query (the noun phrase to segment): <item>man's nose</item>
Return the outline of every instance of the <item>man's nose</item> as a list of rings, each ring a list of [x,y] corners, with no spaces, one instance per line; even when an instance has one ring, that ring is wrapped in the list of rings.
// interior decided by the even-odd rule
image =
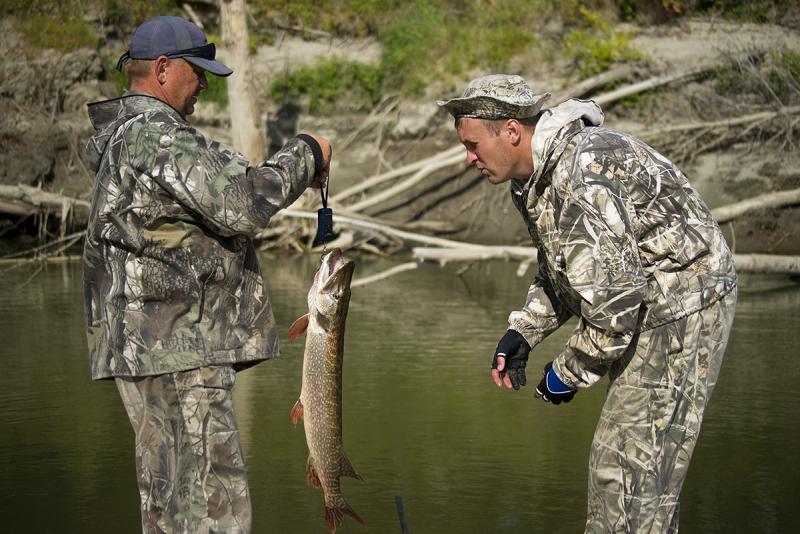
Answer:
[[[205,71],[201,72],[201,73],[199,77],[199,81],[201,90],[204,90],[208,88],[208,82],[206,76]]]
[[[477,155],[473,152],[469,150],[468,149],[466,153],[467,161],[467,165],[470,166],[474,165],[475,163],[478,159]]]

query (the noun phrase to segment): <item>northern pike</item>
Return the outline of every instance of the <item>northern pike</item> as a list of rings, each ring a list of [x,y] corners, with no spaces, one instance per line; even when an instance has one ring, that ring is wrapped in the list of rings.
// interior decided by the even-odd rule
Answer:
[[[325,502],[324,518],[330,531],[334,532],[347,514],[364,526],[364,522],[353,510],[343,498],[340,487],[340,476],[349,476],[361,480],[362,478],[353,467],[344,451],[342,433],[342,377],[345,322],[349,305],[351,281],[355,265],[352,261],[345,260],[338,248],[323,256],[307,298],[309,311],[293,323],[289,331],[289,339],[294,339],[306,332],[301,394],[291,411],[293,424],[303,420],[309,454],[306,470],[306,479],[309,485],[322,488]]]

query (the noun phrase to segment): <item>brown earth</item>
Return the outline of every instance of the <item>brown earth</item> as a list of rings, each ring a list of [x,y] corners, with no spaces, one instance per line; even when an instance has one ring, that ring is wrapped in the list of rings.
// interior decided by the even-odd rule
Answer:
[[[34,59],[27,59],[11,19],[0,19],[0,184],[26,184],[86,199],[93,179],[80,158],[91,130],[85,111],[86,102],[117,96],[112,84],[103,80],[101,53],[115,57],[125,45],[111,42],[101,51],[85,49],[63,54],[50,50],[38,52]],[[463,228],[454,238],[491,243],[526,243],[527,235],[503,187],[493,187],[472,170],[452,169],[436,174],[402,198],[379,205],[369,213],[394,220],[421,219],[451,221]],[[424,100],[404,101],[374,125],[364,129],[348,147],[336,152],[331,181],[332,193],[375,174],[431,155],[456,144],[450,118],[433,105],[434,98],[452,95],[453,88],[431,87]],[[798,31],[776,26],[730,23],[717,20],[689,20],[663,27],[629,28],[637,48],[646,54],[648,67],[666,72],[743,51],[800,50]],[[754,141],[724,147],[681,166],[712,208],[761,193],[800,187],[797,145]],[[659,124],[708,120],[728,115],[735,106],[716,95],[708,82],[695,82],[659,92],[657,99],[649,99],[646,108],[608,107],[606,125],[635,132]],[[799,207],[751,213],[724,228],[737,252],[800,254]],[[271,47],[262,47],[253,58],[257,84],[263,88],[273,74],[309,61],[320,55],[331,54],[369,60],[379,57],[374,41],[310,42],[286,38]],[[314,130],[329,137],[336,148],[369,118],[366,114],[314,116],[302,112],[302,105],[293,111],[263,102],[273,145],[300,128]],[[532,53],[515,59],[514,66],[536,87],[553,91],[577,81],[568,75],[567,65],[557,59],[546,65]],[[225,112],[202,102],[192,121],[215,137],[228,140]]]

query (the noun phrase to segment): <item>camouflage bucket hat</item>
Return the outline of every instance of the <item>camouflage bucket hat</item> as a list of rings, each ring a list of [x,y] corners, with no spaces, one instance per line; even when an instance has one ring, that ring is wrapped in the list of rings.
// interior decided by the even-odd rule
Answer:
[[[514,118],[521,119],[533,117],[538,114],[543,104],[551,95],[551,93],[535,94],[531,88],[523,78],[517,75],[494,74],[484,76],[473,80],[469,83],[462,96],[448,100],[438,100],[436,104],[443,108],[456,118],[467,117],[494,120],[508,118]]]

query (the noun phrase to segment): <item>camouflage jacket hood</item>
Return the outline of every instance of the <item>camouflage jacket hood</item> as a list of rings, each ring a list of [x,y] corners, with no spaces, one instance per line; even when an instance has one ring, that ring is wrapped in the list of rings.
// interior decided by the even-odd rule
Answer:
[[[92,377],[143,376],[174,372],[208,365],[231,364],[240,369],[278,353],[277,337],[271,308],[251,237],[267,226],[274,213],[293,202],[305,190],[315,170],[312,149],[300,139],[292,139],[270,159],[251,167],[243,155],[210,139],[187,123],[176,110],[152,96],[128,93],[121,98],[89,104],[89,115],[96,132],[86,146],[86,160],[96,174],[84,253],[84,270],[87,324]]]
[[[604,115],[594,102],[571,100],[545,111],[536,128],[531,144],[535,171],[526,184],[511,183],[512,198],[525,221],[539,257],[539,274],[530,287],[525,307],[509,315],[509,327],[522,333],[533,347],[573,315],[581,318],[564,351],[553,361],[556,371],[565,383],[578,387],[591,385],[603,375],[609,364],[622,356],[636,333],[669,323],[712,305],[735,287],[736,277],[730,251],[708,208],[680,170],[652,148],[633,137],[600,126]]]

